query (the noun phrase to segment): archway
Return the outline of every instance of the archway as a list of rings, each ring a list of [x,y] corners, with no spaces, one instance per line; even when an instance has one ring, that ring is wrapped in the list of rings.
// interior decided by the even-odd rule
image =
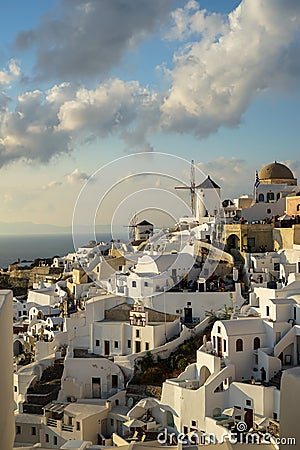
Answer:
[[[13,343],[13,352],[14,356],[17,356],[23,353],[24,353],[23,345],[21,341],[18,339],[16,339]]]
[[[235,234],[231,234],[227,239],[226,244],[229,251],[234,249],[236,250],[240,250],[240,241],[239,237]]]
[[[210,370],[205,366],[202,366],[200,370],[200,377],[199,375],[200,381],[200,386],[202,386],[204,384],[211,374]]]

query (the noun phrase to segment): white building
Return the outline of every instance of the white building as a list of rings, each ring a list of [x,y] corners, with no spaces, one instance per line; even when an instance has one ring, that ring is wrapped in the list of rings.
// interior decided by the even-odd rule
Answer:
[[[12,315],[13,317],[12,310],[13,298],[12,291],[6,290],[0,290],[0,349],[1,359],[3,363],[1,367],[0,376],[0,406],[0,427],[1,447],[6,450],[10,450],[13,448],[14,436],[13,399],[13,380],[12,376],[13,370],[13,350]]]

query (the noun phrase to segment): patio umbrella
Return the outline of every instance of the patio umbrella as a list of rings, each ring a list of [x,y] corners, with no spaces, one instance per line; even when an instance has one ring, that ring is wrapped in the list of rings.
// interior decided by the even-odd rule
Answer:
[[[145,422],[142,421],[138,419],[133,418],[123,423],[123,425],[129,428],[141,428],[146,425]]]
[[[137,404],[137,406],[139,406],[145,409],[150,409],[158,406],[158,404],[154,399],[150,398],[140,400]]]

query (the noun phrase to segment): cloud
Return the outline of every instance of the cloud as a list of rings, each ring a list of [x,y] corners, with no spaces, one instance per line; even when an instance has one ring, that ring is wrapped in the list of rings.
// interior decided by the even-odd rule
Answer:
[[[107,74],[115,66],[120,63],[125,52],[133,48],[150,34],[164,21],[171,10],[175,0],[92,0],[84,2],[80,0],[60,0],[57,8],[44,16],[38,28],[22,32],[17,36],[16,45],[21,50],[36,48],[36,63],[35,72],[40,78],[47,79],[57,76],[64,79],[85,79],[91,77],[97,77],[101,74]]]
[[[59,123],[57,129],[71,132],[84,130],[88,130],[101,136],[105,136],[114,130],[119,130],[127,127],[156,102],[156,95],[151,93],[148,89],[141,87],[137,81],[125,82],[116,78],[107,81],[101,84],[94,90],[89,90],[85,88],[80,88],[72,99],[63,103],[60,107],[58,114]]]
[[[26,92],[19,96],[13,111],[5,110],[0,115],[0,166],[15,160],[23,159],[31,161],[47,162],[54,156],[71,150],[71,142],[69,134],[63,131],[57,131],[56,128],[59,122],[57,116],[57,106],[46,100],[43,92],[38,90]]]
[[[222,189],[222,198],[232,198],[244,194],[248,194],[252,195],[253,189],[253,185],[255,178],[255,166],[251,167],[249,162],[237,157],[227,158],[223,157],[219,157],[206,163],[196,163],[203,173],[210,176]]]
[[[54,180],[50,182],[42,187],[43,190],[51,190],[58,187],[62,185],[62,182]]]
[[[21,72],[20,67],[17,61],[13,59],[11,59],[8,65],[8,69],[6,69],[0,70],[0,85],[3,85],[8,84],[18,78]]]
[[[85,173],[80,171],[79,168],[76,168],[75,170],[67,175],[67,182],[72,185],[74,185],[79,183],[83,183],[83,182],[88,180],[90,176]]]
[[[243,114],[255,96],[259,95],[262,91],[276,87],[287,89],[291,80],[299,82],[300,66],[298,62],[300,53],[299,33],[300,21],[300,3],[296,0],[285,2],[278,0],[270,2],[259,0],[243,0],[237,8],[226,17],[207,15],[205,11],[200,11],[193,0],[191,9],[179,9],[173,15],[174,24],[173,31],[176,38],[193,37],[174,56],[174,67],[167,71],[171,86],[161,107],[163,129],[193,133],[201,138],[217,131],[221,126],[234,127],[240,123]]]
[[[225,31],[225,27],[223,18],[220,14],[214,13],[209,13],[206,9],[201,10],[198,2],[194,0],[189,0],[183,8],[178,8],[171,13],[173,24],[170,29],[166,34],[166,38],[170,40],[178,40],[182,41],[192,37],[201,37],[206,36],[206,38],[213,38],[217,35]]]
[[[135,81],[126,82],[115,78],[100,84],[93,90],[67,83],[56,85],[44,92],[39,90],[25,92],[18,97],[14,110],[10,111],[8,107],[10,100],[7,96],[0,97],[0,166],[15,160],[24,159],[28,161],[47,163],[54,157],[61,154],[70,152],[76,144],[106,136],[114,133],[123,138],[127,145],[134,146],[141,150],[149,150],[146,138],[148,123],[156,121],[159,110],[157,95],[142,87]],[[154,117],[153,121],[150,116]]]

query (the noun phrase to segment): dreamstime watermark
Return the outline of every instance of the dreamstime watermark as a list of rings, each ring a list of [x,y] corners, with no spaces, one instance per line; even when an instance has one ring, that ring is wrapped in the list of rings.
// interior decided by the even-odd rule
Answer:
[[[296,438],[292,437],[274,437],[271,433],[259,431],[248,431],[247,423],[241,421],[236,424],[234,431],[229,431],[218,437],[213,433],[207,433],[192,431],[187,434],[181,433],[177,434],[168,432],[167,427],[157,435],[157,440],[160,445],[174,445],[174,442],[184,445],[201,445],[205,446],[219,444],[226,442],[233,444],[241,443],[242,444],[262,445],[263,444],[267,445],[271,444],[282,445],[296,445]]]
[[[199,278],[208,279],[214,272],[222,256],[225,243],[224,234],[225,217],[219,192],[209,178],[197,166],[182,158],[170,154],[154,152],[129,155],[115,160],[97,169],[83,187],[78,196],[73,213],[72,232],[75,251],[82,246],[82,234],[89,241],[98,241],[97,224],[109,223],[111,239],[119,248],[130,241],[130,231],[139,224],[132,222],[132,216],[154,222],[161,216],[172,225],[178,224],[179,218],[186,217],[186,224],[170,232],[168,228],[149,235],[145,249],[160,269],[160,273],[152,276],[154,287],[160,283],[159,276],[168,279],[166,291],[185,278],[192,268],[201,266]],[[77,254],[78,261],[86,272],[90,274],[91,269],[82,255]],[[135,255],[127,251],[126,260],[134,266],[137,262]],[[203,189],[197,187],[205,181],[211,183],[205,195]],[[204,217],[208,217],[200,222],[200,228],[193,223],[193,217]],[[209,245],[202,240],[205,235],[209,235]],[[103,287],[102,281],[95,277],[93,281]],[[159,259],[169,253],[168,260]],[[112,280],[112,265],[108,269]],[[206,257],[200,261],[202,253],[206,253]],[[151,294],[160,295],[159,289]],[[137,292],[137,298],[142,298],[141,293]],[[104,259],[102,264],[109,264]],[[128,235],[123,237],[126,230]]]

